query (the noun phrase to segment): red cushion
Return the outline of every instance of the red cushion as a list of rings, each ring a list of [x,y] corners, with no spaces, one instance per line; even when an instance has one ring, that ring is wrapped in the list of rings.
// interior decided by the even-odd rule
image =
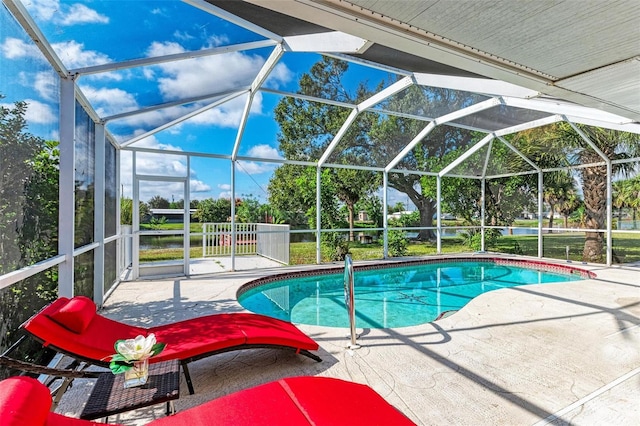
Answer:
[[[161,418],[151,422],[146,426],[209,426],[218,425],[249,426],[308,425],[309,423],[278,382],[269,383],[218,398],[199,406],[194,407],[184,411],[180,411],[173,416]]]
[[[66,416],[52,412],[50,412],[47,419],[46,426],[104,426],[104,423],[96,422],[74,418]],[[116,424],[110,423],[110,426],[117,426],[121,424]]]
[[[154,333],[158,342],[167,344],[165,349],[159,354],[151,358],[149,362],[156,362],[173,359],[178,359],[182,360],[200,356],[207,353],[240,345],[245,343],[245,336],[231,320],[229,314],[215,314],[186,320],[150,328],[149,331]]]
[[[311,350],[313,351],[318,350],[319,346],[314,340],[299,330],[296,326],[291,323],[270,317],[262,315],[250,313],[233,313],[233,321],[236,326],[243,331],[246,337],[246,343],[249,344],[259,345],[263,344],[288,346],[300,349]]]
[[[76,296],[61,307],[56,311],[50,314],[51,319],[57,322],[73,332],[80,334],[86,329],[96,314],[96,304],[90,299],[83,296]]]
[[[44,346],[50,345],[61,351],[83,358],[106,363],[111,355],[115,353],[114,344],[117,340],[155,333],[157,341],[166,344],[165,350],[150,359],[152,363],[173,359],[183,360],[205,356],[212,352],[236,347],[243,344],[264,345],[283,345],[298,349],[317,350],[318,344],[290,323],[261,315],[241,313],[214,314],[149,328],[143,328],[116,321],[95,313],[95,305],[91,301],[93,318],[82,333],[73,332],[52,318],[71,302],[65,298],[59,298],[23,324],[24,329],[43,341]]]
[[[43,341],[44,346],[51,346],[75,356],[107,363],[110,356],[115,353],[114,346],[116,340],[133,338],[140,334],[147,335],[146,329],[115,321],[100,315],[96,314],[83,333],[75,333],[53,320],[51,316],[67,303],[69,299],[61,297],[50,304],[23,324],[24,329]]]
[[[360,384],[333,378],[323,377],[295,377],[283,379],[279,381],[286,390],[290,393],[300,409],[317,426],[330,426],[341,424],[370,426],[375,425],[415,425],[412,421],[390,404],[380,395],[367,385]]]
[[[0,425],[5,426],[44,426],[51,407],[52,400],[48,388],[35,379],[24,376],[16,376],[3,380],[0,384]]]

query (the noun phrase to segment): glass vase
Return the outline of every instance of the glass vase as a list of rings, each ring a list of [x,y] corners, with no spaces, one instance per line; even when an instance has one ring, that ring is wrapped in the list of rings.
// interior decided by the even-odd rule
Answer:
[[[139,386],[146,384],[148,379],[148,365],[149,367],[148,359],[144,359],[146,360],[134,362],[132,367],[124,372],[124,388],[129,388]]]

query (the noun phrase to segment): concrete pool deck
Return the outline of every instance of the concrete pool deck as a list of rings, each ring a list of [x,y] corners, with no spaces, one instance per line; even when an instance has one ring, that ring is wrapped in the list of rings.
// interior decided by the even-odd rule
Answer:
[[[499,290],[480,295],[458,312],[437,322],[395,329],[360,329],[359,350],[346,350],[348,329],[302,325],[298,326],[320,344],[321,364],[286,351],[257,349],[220,354],[189,364],[197,394],[189,395],[183,378],[180,399],[175,403],[178,411],[233,392],[283,377],[305,375],[336,377],[369,385],[417,424],[504,425],[581,424],[640,425],[640,266],[607,267],[574,263],[570,265],[596,272],[597,278],[560,284],[527,286]],[[102,313],[112,318],[140,325],[159,324],[212,313],[244,311],[234,297],[240,285],[260,277],[283,272],[334,267],[339,264],[305,267],[287,267],[223,273],[212,275],[121,283],[105,303]],[[66,393],[56,411],[78,416],[92,385],[92,380],[76,380],[71,390]],[[164,406],[160,406],[109,417],[110,422],[139,425],[164,415]],[[368,407],[353,407],[357,411]]]

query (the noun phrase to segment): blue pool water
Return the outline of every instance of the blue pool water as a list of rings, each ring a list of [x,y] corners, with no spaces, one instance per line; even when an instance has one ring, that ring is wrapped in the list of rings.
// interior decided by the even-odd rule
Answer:
[[[545,271],[484,261],[457,261],[420,264],[369,270],[356,270],[354,275],[355,291],[356,326],[360,328],[395,328],[421,324],[433,321],[443,314],[460,309],[476,296],[492,290],[529,284],[566,282],[584,279],[580,275]],[[239,294],[239,303],[248,310],[295,323],[333,327],[349,327],[348,316],[345,304],[343,279],[344,273],[287,278],[252,288]]]

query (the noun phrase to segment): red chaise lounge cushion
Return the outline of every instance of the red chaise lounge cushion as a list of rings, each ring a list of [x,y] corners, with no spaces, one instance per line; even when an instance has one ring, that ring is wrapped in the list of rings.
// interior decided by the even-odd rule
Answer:
[[[292,377],[265,384],[231,394],[192,408],[150,422],[147,426],[213,426],[217,425],[250,426],[304,425],[333,426],[342,424],[367,426],[384,425],[415,425],[368,386],[327,377]],[[69,417],[49,411],[51,407],[51,398],[47,387],[31,377],[19,376],[0,381],[0,426],[89,426],[99,424]]]
[[[114,352],[114,344],[117,340],[155,333],[157,341],[165,343],[166,347],[162,353],[150,359],[150,363],[172,359],[186,360],[204,356],[212,352],[230,349],[243,345],[261,345],[286,346],[299,350],[316,351],[319,347],[317,343],[291,323],[261,315],[250,313],[236,313],[214,314],[148,328],[139,327],[115,321],[96,313],[96,306],[90,299],[79,296],[72,299],[62,297],[53,302],[23,324],[23,328],[42,341],[45,346],[51,345],[61,351],[82,358],[104,364]]]

